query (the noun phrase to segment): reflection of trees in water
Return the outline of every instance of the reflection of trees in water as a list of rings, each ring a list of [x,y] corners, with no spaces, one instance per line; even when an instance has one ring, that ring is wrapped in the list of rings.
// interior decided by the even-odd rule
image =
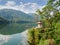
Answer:
[[[5,19],[2,17],[0,17],[0,29],[4,28],[8,23],[9,21]]]
[[[7,24],[0,24],[0,29],[4,28]]]
[[[27,29],[31,28],[32,27],[37,25],[34,23],[9,23],[11,24],[6,24],[0,25],[0,32],[1,34],[5,34],[9,35],[12,34],[20,33],[26,30]]]

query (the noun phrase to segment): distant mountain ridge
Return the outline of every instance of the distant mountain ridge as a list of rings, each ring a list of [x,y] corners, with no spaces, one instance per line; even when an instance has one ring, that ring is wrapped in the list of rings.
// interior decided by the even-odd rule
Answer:
[[[29,15],[33,17],[34,21],[39,21],[40,19],[40,15],[38,15],[34,13],[29,13]]]
[[[33,17],[23,12],[11,9],[1,9],[0,12],[0,17],[2,17],[7,20],[9,21],[13,21],[14,22],[22,20],[25,21],[33,21],[34,20]]]

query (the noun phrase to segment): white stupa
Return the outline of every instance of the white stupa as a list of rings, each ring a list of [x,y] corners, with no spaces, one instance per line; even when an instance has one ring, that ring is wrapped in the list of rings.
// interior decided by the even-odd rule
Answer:
[[[42,22],[43,21],[39,21],[37,22],[38,24],[37,28],[42,28],[43,27]]]

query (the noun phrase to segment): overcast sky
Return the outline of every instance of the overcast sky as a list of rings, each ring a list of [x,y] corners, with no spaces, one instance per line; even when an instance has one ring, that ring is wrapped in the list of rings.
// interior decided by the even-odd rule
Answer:
[[[4,9],[5,8],[9,9],[13,9],[25,12],[26,13],[34,13],[39,7],[40,11],[47,3],[47,0],[0,0],[0,9]]]

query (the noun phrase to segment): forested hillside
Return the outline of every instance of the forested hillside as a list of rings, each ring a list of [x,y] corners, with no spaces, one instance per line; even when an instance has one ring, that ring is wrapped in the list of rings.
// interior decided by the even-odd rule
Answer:
[[[27,14],[23,12],[11,9],[1,9],[0,12],[0,17],[2,17],[7,20],[9,21],[16,22],[21,20],[22,21],[33,21],[34,20],[33,17],[28,14]]]
[[[60,0],[55,1],[57,0],[48,0],[48,2],[46,6],[42,9],[42,11],[39,10],[39,9],[35,12],[38,14],[39,14],[41,19],[40,19],[43,23],[43,27],[41,28],[33,28],[29,29],[28,34],[28,41],[29,45],[60,45]],[[55,2],[55,3],[54,4],[54,2]]]

